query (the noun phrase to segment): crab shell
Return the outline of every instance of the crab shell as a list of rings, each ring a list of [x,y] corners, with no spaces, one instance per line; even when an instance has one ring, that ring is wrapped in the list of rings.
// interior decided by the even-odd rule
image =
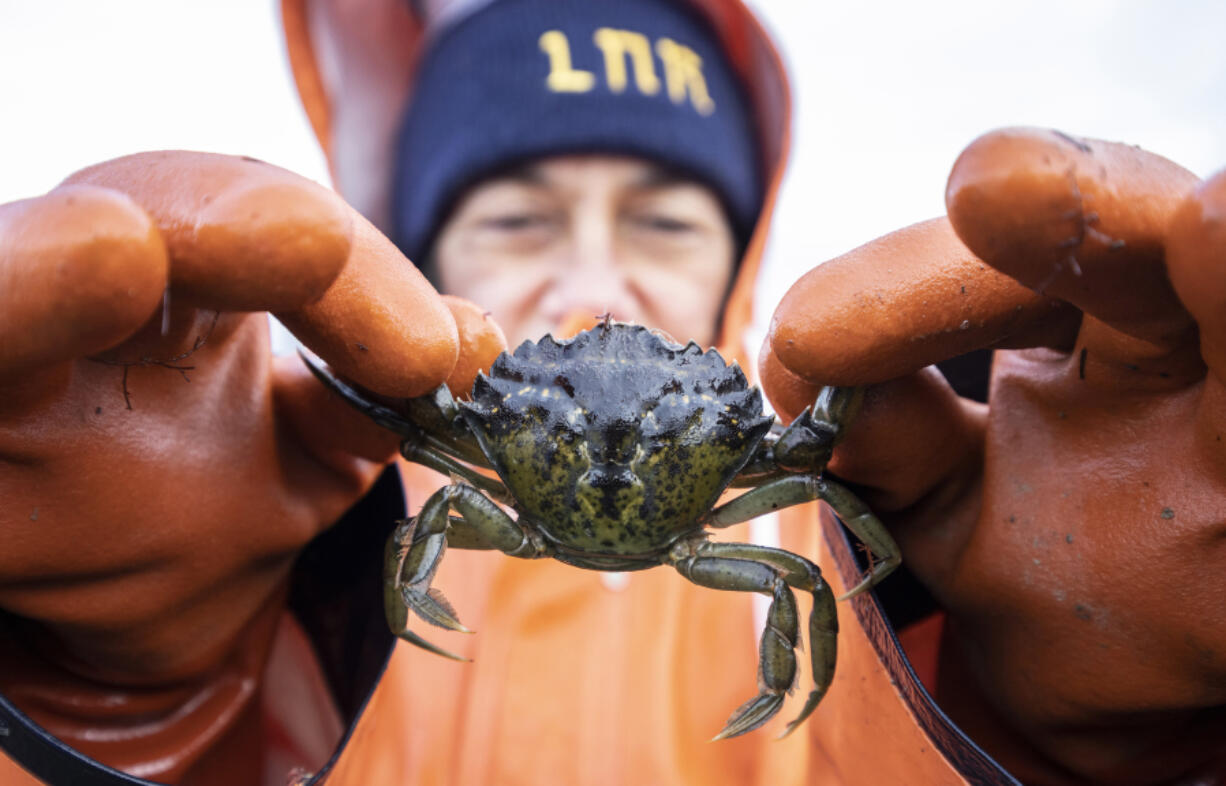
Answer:
[[[548,335],[537,343],[525,342],[510,355],[503,353],[474,383],[470,402],[461,402],[463,418],[517,503],[517,508],[563,550],[589,555],[588,566],[601,554],[619,556],[608,568],[649,567],[680,536],[700,528],[699,518],[709,511],[769,430],[773,417],[763,414],[762,397],[735,364],[729,366],[714,349],[705,352],[695,343],[682,347],[641,326],[607,322],[560,343]],[[626,564],[626,556],[643,556],[643,564]]]

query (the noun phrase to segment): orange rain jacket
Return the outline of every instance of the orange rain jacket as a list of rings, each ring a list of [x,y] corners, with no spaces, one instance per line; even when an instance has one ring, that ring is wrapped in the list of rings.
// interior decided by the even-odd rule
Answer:
[[[548,561],[522,561],[496,553],[452,550],[443,562],[436,582],[476,635],[448,634],[442,645],[472,659],[470,663],[451,662],[405,644],[397,646],[374,699],[328,783],[479,784],[745,784],[1008,783],[1015,782],[945,719],[915,674],[874,596],[840,604],[839,663],[833,687],[810,720],[784,742],[771,736],[800,706],[796,696],[764,730],[714,744],[708,742],[734,708],[756,693],[757,625],[751,596],[700,589],[668,569],[609,576]],[[392,134],[410,92],[412,65],[426,32],[405,3],[379,0],[283,0],[282,9],[290,59],[303,103],[343,196],[386,229]],[[751,370],[742,341],[790,137],[789,91],[782,61],[759,23],[739,0],[695,0],[713,24],[750,91],[768,168],[769,191],[724,315],[719,348]],[[816,560],[838,594],[862,574],[839,524],[813,504],[780,515],[781,545]],[[905,637],[925,676],[934,674],[941,619],[934,617],[909,629]],[[414,511],[443,479],[417,467],[403,466],[411,507]],[[748,524],[719,533],[720,540],[750,540]]]

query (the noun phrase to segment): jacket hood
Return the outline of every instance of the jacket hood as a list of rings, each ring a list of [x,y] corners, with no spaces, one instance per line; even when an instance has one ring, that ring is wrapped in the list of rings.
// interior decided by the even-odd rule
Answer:
[[[281,11],[290,65],[306,114],[327,158],[334,184],[343,197],[386,233],[391,229],[392,160],[398,127],[410,95],[416,62],[430,36],[460,15],[489,0],[426,0],[413,4],[403,0],[282,0]],[[758,20],[740,0],[689,0],[707,19],[746,87],[756,121],[766,188],[762,208],[747,245],[721,323],[718,345],[730,358],[747,359],[741,339],[752,320],[753,295],[790,141],[791,106],[788,82],[781,58]]]

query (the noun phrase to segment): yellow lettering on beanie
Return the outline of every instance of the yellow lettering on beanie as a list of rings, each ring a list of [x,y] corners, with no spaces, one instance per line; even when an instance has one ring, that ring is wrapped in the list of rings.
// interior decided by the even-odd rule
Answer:
[[[610,90],[615,93],[622,93],[627,85],[626,58],[629,54],[633,68],[637,90],[646,95],[654,95],[660,91],[660,81],[656,74],[649,40],[645,35],[631,31],[602,27],[595,31],[593,38],[596,45],[602,50],[604,57],[606,80]]]
[[[656,42],[656,51],[664,65],[665,81],[669,97],[676,105],[685,101],[687,93],[695,109],[703,115],[710,115],[715,110],[715,105],[708,92],[707,86],[701,70],[702,62],[700,57],[691,49],[668,38],[662,38]]]
[[[546,80],[547,87],[551,92],[570,93],[583,93],[591,90],[595,82],[595,77],[591,72],[573,69],[569,43],[564,33],[557,30],[551,30],[542,34],[539,39],[539,47],[548,56],[550,63],[550,71]]]
[[[623,93],[628,85],[627,57],[632,65],[636,88],[643,95],[651,96],[660,93],[661,81],[657,75],[649,39],[643,34],[629,30],[601,27],[593,35],[593,41],[603,54],[605,82],[612,93]],[[655,51],[663,65],[665,88],[673,104],[683,104],[687,98],[701,115],[710,115],[716,110],[702,71],[702,58],[692,49],[669,38],[661,38],[656,41]],[[547,90],[558,93],[586,93],[594,87],[597,78],[593,72],[573,68],[570,43],[561,30],[548,30],[539,37],[539,47],[548,56],[550,68],[546,81]]]

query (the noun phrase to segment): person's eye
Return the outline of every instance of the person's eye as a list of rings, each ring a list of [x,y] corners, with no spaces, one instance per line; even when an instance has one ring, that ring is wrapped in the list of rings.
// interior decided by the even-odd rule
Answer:
[[[682,234],[696,231],[699,227],[694,222],[681,218],[659,213],[647,213],[643,214],[637,214],[631,217],[632,222],[641,229],[670,234]]]
[[[510,213],[492,216],[484,219],[479,223],[484,228],[507,232],[514,232],[546,227],[551,224],[552,219],[548,214],[524,212],[522,213]]]

